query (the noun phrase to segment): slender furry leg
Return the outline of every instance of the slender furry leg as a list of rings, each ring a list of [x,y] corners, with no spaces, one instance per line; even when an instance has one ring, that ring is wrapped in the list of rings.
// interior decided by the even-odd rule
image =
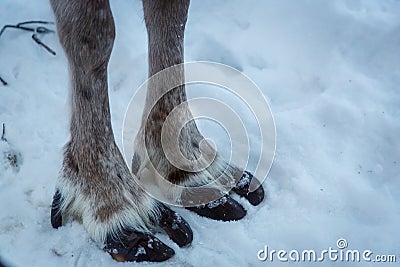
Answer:
[[[189,186],[195,186],[207,184],[224,173],[228,173],[223,181],[226,185],[235,173],[240,171],[228,165],[217,155],[210,167],[203,171],[199,172],[184,171],[169,163],[162,147],[161,133],[167,117],[174,108],[181,105],[181,111],[174,125],[189,121],[183,126],[180,136],[179,149],[188,160],[195,160],[201,157],[200,143],[204,139],[193,120],[192,115],[186,103],[186,95],[185,86],[179,86],[170,90],[165,85],[170,83],[166,80],[184,81],[184,68],[179,68],[173,73],[149,85],[142,120],[142,124],[138,135],[135,141],[135,148],[136,154],[132,163],[132,169],[134,173],[140,173],[149,161],[156,167],[158,173],[174,184]],[[149,66],[149,77],[169,67],[183,63],[184,48],[183,44],[185,28],[190,0],[155,1],[144,0],[143,5],[145,21],[148,34]],[[179,198],[181,192],[172,192],[167,187],[165,192]],[[215,184],[215,189],[224,191],[226,187],[222,184]],[[208,145],[209,154],[218,154],[212,147]]]
[[[115,142],[112,130],[109,105],[107,79],[107,67],[113,45],[115,34],[114,24],[108,0],[90,0],[86,1],[74,0],[62,1],[50,0],[56,19],[59,38],[68,59],[71,78],[71,105],[70,140],[65,147],[63,164],[60,173],[52,208],[52,225],[58,228],[64,219],[74,218],[80,220],[92,239],[106,245],[105,249],[118,261],[162,261],[171,257],[175,252],[149,233],[149,229],[160,222],[162,215],[171,212],[151,198],[137,185],[125,163]],[[179,238],[183,246],[191,242],[191,236],[186,234],[186,239]],[[171,226],[172,222],[164,219],[163,224],[168,230]],[[191,234],[190,227],[184,224],[185,231]]]
[[[215,195],[221,196],[228,193],[242,177],[243,170],[225,162],[218,154],[213,147],[203,142],[204,138],[199,131],[188,106],[186,93],[184,85],[171,89],[167,87],[172,81],[182,84],[184,80],[184,67],[175,67],[173,72],[166,75],[159,75],[162,70],[175,65],[183,63],[184,49],[184,34],[190,0],[153,1],[149,0],[144,0],[143,5],[145,21],[148,34],[149,66],[149,78],[156,74],[160,77],[150,81],[147,90],[147,96],[140,129],[135,141],[135,154],[132,161],[132,172],[142,178],[143,171],[151,165],[155,168],[157,173],[173,184],[193,188],[184,192],[176,187],[158,184],[164,195],[168,198],[183,205],[188,205],[190,199],[184,203],[183,199],[187,199],[196,194],[201,194],[205,192],[202,188],[199,192],[196,187],[207,185],[208,191],[216,191]],[[164,148],[170,143],[162,140],[162,134],[163,127],[167,127],[167,132],[174,132],[174,127],[182,127],[179,133],[179,147],[172,148],[172,150],[181,152],[187,160],[202,162],[203,158],[213,159],[207,167],[195,172],[193,168],[183,169],[171,163],[167,157]],[[204,216],[215,219],[228,220],[234,220],[242,218],[246,213],[242,206],[227,195],[211,205],[213,209],[202,212],[209,207],[194,207],[192,210]],[[166,120],[172,111],[179,106],[179,115],[173,123],[166,126]],[[243,196],[247,193],[242,190]]]

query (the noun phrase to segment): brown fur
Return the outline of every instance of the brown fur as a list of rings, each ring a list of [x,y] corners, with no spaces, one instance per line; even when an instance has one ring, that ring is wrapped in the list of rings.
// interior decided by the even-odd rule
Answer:
[[[61,210],[63,214],[80,219],[93,239],[103,241],[109,233],[118,235],[124,227],[145,231],[159,213],[157,204],[145,194],[132,177],[115,142],[111,124],[107,79],[107,68],[115,36],[115,27],[108,0],[50,0],[56,19],[59,38],[68,59],[71,81],[71,100],[70,139],[65,149],[64,160],[57,187],[62,197]],[[185,86],[179,86],[168,92],[168,84],[175,81],[183,82],[184,78],[184,71],[182,66],[172,74],[161,78],[156,82],[149,84],[141,129],[137,138],[135,155],[132,168],[135,174],[150,160],[160,174],[173,183],[194,186],[208,183],[228,169],[226,181],[241,174],[240,170],[227,164],[217,156],[213,164],[204,171],[197,173],[181,170],[168,162],[162,149],[161,140],[161,129],[168,115],[173,109],[187,100]],[[149,77],[166,68],[183,62],[183,43],[189,5],[189,0],[171,0],[165,1],[143,0],[144,16],[148,35],[149,51]],[[187,104],[183,104],[177,123],[188,121],[180,134],[180,150],[187,159],[195,160],[201,157],[200,142],[204,139],[197,128]],[[206,154],[215,155],[216,151],[210,146],[206,146]],[[142,152],[148,150],[148,159]],[[152,103],[161,97],[153,108]]]

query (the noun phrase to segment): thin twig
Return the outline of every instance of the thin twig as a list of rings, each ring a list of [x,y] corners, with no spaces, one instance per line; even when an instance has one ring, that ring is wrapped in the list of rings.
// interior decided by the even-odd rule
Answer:
[[[33,32],[32,39],[38,44],[44,48],[50,53],[53,55],[56,55],[55,51],[45,44],[38,38],[37,34],[55,33],[54,32],[54,31],[45,27],[40,26],[34,28],[23,26],[21,25],[34,24],[54,24],[53,22],[45,21],[41,21],[37,20],[39,21],[27,21],[19,23],[15,25],[4,25],[0,32],[0,36],[2,35],[6,28],[12,28],[19,29],[23,30]],[[3,85],[5,84],[2,81]]]
[[[39,21],[27,21],[16,24],[18,25],[15,26],[19,26],[27,24],[54,24],[54,22],[47,21],[43,21],[37,20]]]
[[[2,133],[1,140],[3,141],[7,141],[5,137],[5,123],[3,123],[2,126],[3,126],[2,129]]]
[[[33,40],[38,44],[43,47],[50,53],[53,55],[56,55],[56,52],[49,47],[40,40],[37,36],[37,34],[33,34],[32,37]]]
[[[4,25],[0,31],[0,37],[7,28],[12,28],[27,31],[33,32],[32,38],[36,43],[44,48],[50,53],[53,55],[56,55],[56,52],[48,46],[41,41],[37,35],[37,34],[41,34],[54,33],[54,31],[45,27],[41,26],[35,27],[35,28],[23,26],[23,25],[32,24],[54,24],[54,22],[37,20],[33,21],[29,21],[21,22],[15,25]],[[1,77],[0,76],[0,81],[3,86],[5,86],[9,84]]]
[[[9,84],[1,77],[0,76],[0,82],[5,86]]]
[[[12,28],[19,29],[23,30],[28,31],[34,32],[36,30],[33,28],[25,27],[14,25],[5,25],[0,32],[0,37],[4,31],[8,28]]]

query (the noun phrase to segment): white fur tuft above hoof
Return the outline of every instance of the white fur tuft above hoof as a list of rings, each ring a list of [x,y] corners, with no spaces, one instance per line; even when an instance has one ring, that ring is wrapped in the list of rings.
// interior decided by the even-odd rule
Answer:
[[[58,212],[62,217],[63,222],[74,220],[80,221],[93,240],[103,243],[109,236],[119,238],[125,229],[147,233],[154,225],[157,220],[160,216],[159,204],[144,192],[135,182],[116,146],[112,146],[110,152],[104,154],[99,153],[94,156],[90,155],[86,155],[83,159],[75,160],[74,155],[71,151],[71,146],[67,145],[65,152],[63,166],[57,184],[56,189],[59,194],[57,208]],[[52,209],[52,213],[57,214],[56,210]]]

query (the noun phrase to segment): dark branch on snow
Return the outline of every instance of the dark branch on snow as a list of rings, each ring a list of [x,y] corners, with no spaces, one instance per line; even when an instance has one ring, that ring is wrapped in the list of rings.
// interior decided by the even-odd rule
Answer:
[[[1,140],[3,141],[7,141],[5,137],[5,123],[3,123],[2,126],[2,133]]]
[[[32,38],[37,44],[41,46],[53,55],[56,55],[56,52],[44,43],[39,39],[38,34],[41,34],[54,33],[54,31],[43,26],[34,27],[28,26],[25,25],[36,24],[44,24],[42,25],[54,24],[53,22],[37,20],[35,21],[27,21],[19,23],[15,25],[5,25],[0,31],[0,37],[7,28],[18,29],[26,31],[33,32],[32,37]],[[8,84],[0,75],[0,82],[5,86]]]

